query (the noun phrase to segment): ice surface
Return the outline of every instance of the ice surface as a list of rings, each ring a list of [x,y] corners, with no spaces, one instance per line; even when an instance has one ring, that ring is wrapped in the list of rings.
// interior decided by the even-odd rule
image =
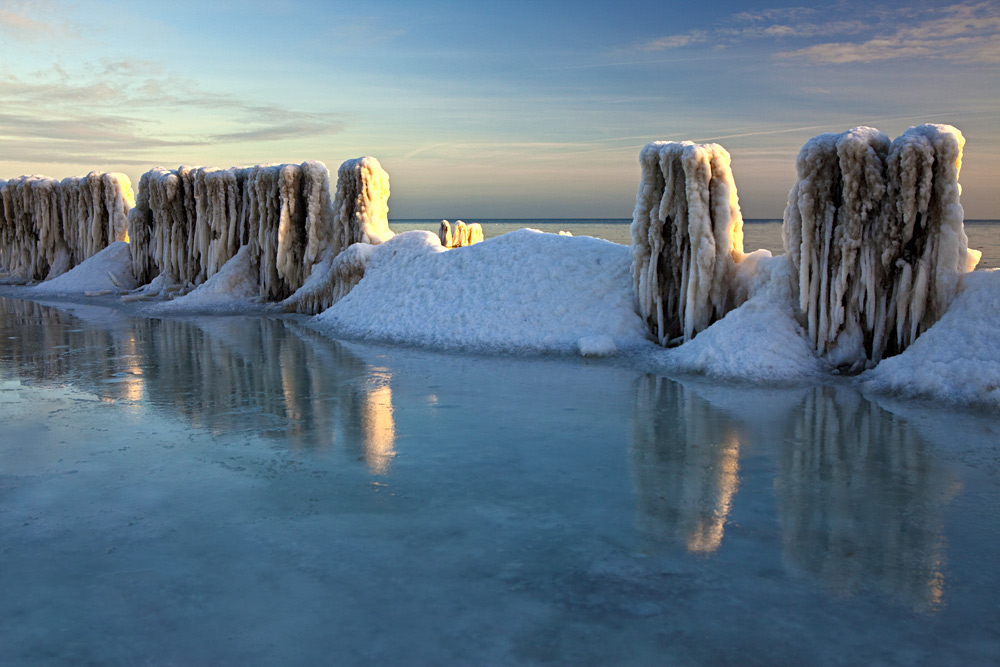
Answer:
[[[2,298],[0,305],[0,454],[4,463],[0,518],[1,664],[321,664],[325,662],[407,664],[884,664],[992,664],[1000,651],[995,593],[1000,583],[1000,494],[995,413],[974,417],[924,406],[912,417],[887,412],[848,384],[789,389],[738,388],[704,379],[680,383],[607,361],[453,355],[332,341],[287,319],[253,317],[143,318],[71,303],[59,309]]]
[[[743,257],[742,220],[728,152],[717,144],[694,144],[690,142],[653,142],[644,147],[640,154],[641,178],[631,227],[633,272],[640,313],[661,345],[690,339],[724,315],[735,305],[731,285],[736,265]]]

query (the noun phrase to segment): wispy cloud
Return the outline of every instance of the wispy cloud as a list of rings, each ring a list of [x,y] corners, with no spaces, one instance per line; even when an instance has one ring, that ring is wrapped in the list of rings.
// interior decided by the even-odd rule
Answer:
[[[5,161],[54,162],[65,164],[92,164],[96,155],[104,163],[135,164],[157,162],[165,149],[260,143],[329,135],[342,131],[346,125],[340,114],[291,110],[277,105],[254,104],[234,95],[206,91],[195,83],[165,73],[149,63],[105,60],[85,64],[83,72],[68,72],[60,65],[26,76],[0,75],[0,140]]]
[[[909,24],[901,24],[870,38],[859,41],[825,42],[798,49],[779,52],[777,56],[784,59],[803,59],[818,63],[840,64],[849,63],[866,63],[907,58],[934,58],[963,63],[1000,63],[1000,7],[993,2],[949,6],[932,12]]]
[[[954,62],[987,64],[1000,63],[1000,7],[994,2],[956,4],[933,9],[881,8],[852,9],[852,18],[844,19],[844,4],[825,8],[797,7],[738,13],[713,28],[666,35],[634,45],[633,53],[660,52],[710,44],[718,48],[729,48],[756,42],[775,49],[773,56],[781,60],[825,64],[867,63],[907,58],[931,58]]]

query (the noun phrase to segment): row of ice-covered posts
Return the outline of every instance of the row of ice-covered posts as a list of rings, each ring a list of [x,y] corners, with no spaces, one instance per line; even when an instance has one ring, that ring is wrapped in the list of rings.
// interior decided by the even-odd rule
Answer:
[[[836,366],[862,368],[903,350],[940,318],[954,297],[961,274],[974,268],[980,253],[968,248],[958,180],[965,139],[953,126],[929,124],[913,127],[891,142],[883,132],[867,127],[814,137],[803,146],[797,158],[797,181],[790,192],[783,220],[783,243],[795,273],[799,320],[817,354]],[[632,225],[632,263],[639,310],[661,345],[687,341],[747,300],[747,284],[737,276],[744,258],[742,220],[728,154],[720,145],[685,142],[654,142],[641,150],[641,178]]]
[[[153,169],[142,176],[133,208],[131,186],[126,175],[96,173],[60,181],[31,175],[1,182],[0,269],[33,281],[60,274],[115,241],[129,239],[135,277],[142,286],[159,279],[188,286],[203,283],[246,246],[258,271],[261,300],[286,301],[312,278],[314,283],[290,308],[317,313],[360,279],[347,261],[337,274],[331,261],[354,242],[378,243],[392,236],[387,223],[388,176],[373,157],[345,161],[339,168],[335,195],[331,197],[327,168],[318,162],[226,169],[204,168]],[[784,244],[798,278],[799,316],[817,353],[838,365],[862,366],[901,351],[941,316],[954,294],[960,274],[975,266],[975,252],[967,248],[958,182],[964,139],[955,127],[921,124],[890,142],[886,135],[869,127],[814,137],[799,151],[796,183],[790,193],[783,221]],[[654,141],[640,152],[641,178],[632,221],[632,262],[639,310],[657,341],[665,345],[690,339],[746,300],[746,290],[735,276],[744,258],[741,215],[728,152],[717,144]],[[481,227],[442,221],[439,237],[447,248],[481,241]],[[313,275],[323,265],[326,285]]]
[[[117,241],[129,240],[134,274],[139,285],[147,285],[162,276],[162,282],[182,286],[200,285],[218,271],[246,245],[258,270],[261,300],[283,301],[304,285],[314,266],[356,242],[378,243],[393,235],[387,223],[389,188],[388,176],[374,157],[344,161],[338,172],[336,193],[331,197],[328,169],[319,161],[225,169],[198,167],[156,168],[142,175],[135,196],[126,174],[96,172],[60,181],[40,176],[24,176],[0,183],[3,216],[0,220],[0,269],[29,282],[58,276]],[[441,221],[439,237],[448,248],[469,245],[484,239],[480,225]]]

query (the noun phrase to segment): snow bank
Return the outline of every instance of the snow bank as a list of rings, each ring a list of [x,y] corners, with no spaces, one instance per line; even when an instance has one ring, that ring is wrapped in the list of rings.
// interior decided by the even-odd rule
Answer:
[[[795,273],[787,256],[771,257],[769,251],[761,250],[747,256],[741,267],[747,275],[740,278],[750,282],[746,302],[706,329],[692,340],[674,349],[656,354],[658,364],[672,371],[701,373],[714,378],[765,383],[796,382],[815,377],[828,368],[814,353],[794,315]]]
[[[85,176],[68,178],[60,181],[42,176],[24,176],[0,182],[0,270],[27,281],[42,280],[60,275],[113,243],[127,239],[127,216],[134,200],[131,184],[126,175],[93,171]]]
[[[450,224],[448,220],[442,220],[439,229],[439,238],[442,245],[447,248],[454,248],[467,246],[484,241],[483,229],[479,223],[473,223],[467,224],[461,220],[456,221],[455,225]]]
[[[736,265],[743,257],[742,221],[735,184],[731,174],[729,154],[718,144],[694,144],[690,142],[653,142],[644,147],[640,154],[641,178],[631,227],[633,275],[640,313],[662,346],[677,341],[688,341],[735,306],[730,284]]]
[[[206,281],[191,291],[170,301],[155,304],[144,310],[147,315],[188,312],[209,313],[246,312],[258,297],[259,291],[259,272],[251,257],[251,249],[249,245],[240,248],[237,253]]]
[[[336,335],[420,345],[435,348],[460,348],[497,351],[566,352],[607,355],[621,348],[638,345],[646,340],[645,326],[637,315],[629,279],[630,265],[628,248],[591,237],[567,237],[523,229],[465,248],[445,250],[432,232],[409,231],[369,250],[363,278],[351,292],[312,321],[317,328]]]
[[[135,288],[137,284],[132,272],[131,257],[128,242],[117,241],[62,275],[28,288],[32,296],[49,295],[86,295],[121,294]]]
[[[912,128],[890,144],[887,136],[873,128],[859,127],[840,134],[821,134],[803,145],[797,160],[798,181],[790,192],[784,218],[783,234],[785,247],[798,274],[799,308],[806,320],[809,338],[816,352],[833,364],[858,369],[901,351],[942,315],[952,297],[959,274],[973,267],[978,258],[970,258],[959,197],[958,176],[964,139],[958,129],[942,125],[924,125]]]
[[[1000,410],[1000,270],[970,272],[961,277],[958,294],[942,317],[901,354],[884,360],[876,367],[861,376],[864,388],[871,391],[899,394],[910,397],[922,397],[962,404],[978,405]]]

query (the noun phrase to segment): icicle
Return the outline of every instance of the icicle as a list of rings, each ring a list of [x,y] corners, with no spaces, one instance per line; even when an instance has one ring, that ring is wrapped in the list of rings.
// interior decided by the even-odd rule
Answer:
[[[725,315],[734,304],[735,296],[731,284],[736,265],[743,258],[742,221],[728,153],[716,144],[697,145],[690,142],[653,142],[644,147],[640,154],[641,177],[631,229],[633,274],[640,312],[661,344],[665,345],[677,339],[687,341]]]

